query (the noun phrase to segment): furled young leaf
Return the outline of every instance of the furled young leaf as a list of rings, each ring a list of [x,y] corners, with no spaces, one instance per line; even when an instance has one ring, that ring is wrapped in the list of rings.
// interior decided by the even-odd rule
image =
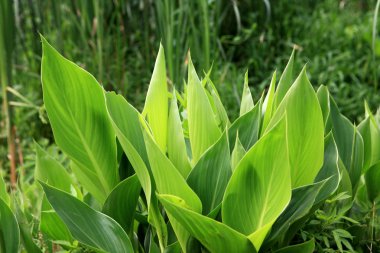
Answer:
[[[103,206],[102,211],[105,214],[109,216],[119,223],[122,227],[128,234],[128,235],[132,235],[133,227],[134,216],[138,200],[140,193],[141,187],[136,174],[129,177],[121,182],[115,187],[107,198]]]
[[[232,144],[235,143],[236,139],[237,133],[239,134],[239,139],[245,150],[249,150],[256,142],[258,140],[260,127],[261,117],[261,107],[262,101],[261,103],[261,99],[251,110],[238,118],[233,123],[228,130],[229,139],[229,143]],[[231,145],[231,149],[235,147]]]
[[[146,150],[143,133],[140,123],[140,118],[141,116],[137,110],[124,99],[121,95],[117,95],[113,92],[109,93],[106,93],[106,99],[107,109],[113,126],[119,141],[122,147],[134,169],[139,180],[146,197],[148,206],[148,220],[156,229],[160,243],[161,248],[165,247],[167,240],[167,230],[165,222],[159,212],[158,203],[155,194],[151,193],[155,191],[155,185],[150,170],[148,156]]]
[[[81,183],[99,202],[103,202],[108,194],[118,182],[118,176],[116,160],[116,148],[115,135],[107,115],[104,99],[103,89],[97,82],[93,76],[73,63],[69,61],[62,56],[42,37],[43,52],[41,72],[42,78],[44,102],[53,131],[56,142],[61,149],[75,162],[80,173],[76,169],[74,172]]]
[[[10,201],[9,196],[7,192],[6,185],[1,175],[0,176],[0,199],[3,199],[4,202],[9,205]]]
[[[106,215],[94,210],[84,203],[69,194],[41,182],[48,200],[60,217],[65,223],[75,239],[91,248],[104,252],[123,252],[127,253],[133,251],[131,242],[127,235],[119,224]]]
[[[2,198],[0,198],[0,252],[9,253],[15,253],[19,252],[20,234],[18,224],[16,218],[12,212],[10,208]]]
[[[232,171],[234,171],[238,164],[244,156],[246,153],[246,151],[242,145],[239,138],[238,134],[237,132],[236,138],[235,145],[231,155],[231,165]]]
[[[187,109],[189,129],[189,134],[192,153],[192,159],[194,164],[196,163],[205,151],[219,139],[221,132],[215,119],[213,111],[206,93],[197,75],[192,62],[189,58],[188,75],[187,100]]]
[[[288,145],[292,183],[292,188],[294,188],[312,183],[314,179],[321,167],[323,162],[324,126],[323,118],[320,106],[314,90],[306,75],[306,69],[304,68],[282,101],[269,124],[266,131],[270,130],[277,121],[286,113],[288,127],[287,130]]]
[[[234,172],[227,187],[224,197],[222,207],[222,218],[223,222],[240,232],[248,236],[257,249],[259,249],[266,235],[275,221],[289,203],[291,195],[291,186],[289,162],[286,140],[286,120],[284,116],[280,121],[251,148],[243,158]]]
[[[165,57],[163,46],[160,43],[160,46],[152,76],[149,87],[147,95],[143,114],[146,114],[148,122],[152,130],[153,135],[160,148],[164,152],[166,152],[167,135],[168,115],[168,94],[166,74]]]
[[[321,108],[323,116],[325,128],[326,129],[329,131],[330,131],[331,126],[329,126],[330,120],[330,95],[328,90],[326,86],[322,85],[318,88],[317,93],[317,95]]]
[[[337,145],[339,155],[343,163],[349,174],[351,182],[353,189],[356,189],[357,184],[360,178],[361,171],[363,166],[364,154],[364,147],[363,140],[360,134],[356,129],[356,127],[344,116],[340,113],[338,108],[334,100],[330,96],[330,114],[332,126],[332,132]]]
[[[239,115],[241,116],[246,113],[250,111],[254,106],[254,104],[250,89],[248,85],[248,70],[245,74],[244,82],[244,86],[242,96],[240,107],[240,111]]]
[[[363,139],[364,145],[364,163],[362,171],[363,173],[373,165],[380,161],[380,130],[375,118],[369,109],[367,104],[365,104],[366,112],[367,116],[365,120],[364,120],[359,124],[358,129]]]
[[[221,129],[225,129],[225,128],[230,126],[230,124],[231,124],[229,120],[228,115],[224,106],[222,103],[220,98],[218,94],[214,85],[210,85],[211,86],[210,91],[212,99],[215,109],[215,113],[217,117],[219,122],[219,126]],[[212,84],[212,82],[210,79],[209,82],[210,83]]]
[[[310,240],[308,241],[300,244],[288,246],[278,250],[273,253],[313,253],[314,251],[315,246],[315,242],[314,240]]]
[[[365,181],[367,189],[367,192],[369,200],[373,203],[380,197],[380,183],[379,185],[380,179],[380,162],[379,162],[369,168],[365,174]]]
[[[331,131],[325,138],[324,162],[322,167],[315,179],[315,183],[325,181],[316,198],[314,205],[316,205],[327,199],[329,197],[336,191],[339,185],[340,179],[339,168],[338,163],[339,165],[339,156],[337,146],[333,137]]]
[[[254,247],[246,236],[232,229],[224,224],[190,210],[184,200],[172,195],[159,195],[159,198],[165,209],[169,213],[181,224],[186,228],[188,232],[205,246],[209,251],[214,253],[221,252],[250,253],[255,253],[256,251]]]
[[[178,108],[177,103],[176,97],[175,95],[176,91],[174,91],[174,94],[171,100],[170,105],[168,124],[168,141],[167,146],[168,156],[172,163],[177,168],[184,178],[187,178],[188,174],[190,173],[191,167],[187,154],[186,144],[185,141],[182,126]]]
[[[279,83],[276,90],[275,99],[275,110],[279,106],[288,91],[292,85],[293,81],[293,76],[294,56],[295,50],[293,49],[292,53],[284,70],[280,78]]]
[[[189,185],[201,199],[203,208],[203,214],[207,215],[217,207],[221,203],[227,184],[232,173],[231,166],[230,151],[228,141],[227,132],[224,132],[217,142],[206,151],[195,166],[187,178],[187,182]]]
[[[263,103],[262,110],[263,116],[264,114],[262,126],[261,133],[264,133],[266,128],[270,121],[273,115],[273,108],[275,96],[276,76],[276,71],[275,71],[272,76],[271,82],[267,94]]]

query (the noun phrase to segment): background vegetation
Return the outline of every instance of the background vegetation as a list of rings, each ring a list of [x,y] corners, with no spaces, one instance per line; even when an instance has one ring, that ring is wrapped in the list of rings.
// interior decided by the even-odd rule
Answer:
[[[313,1],[307,0],[274,1],[266,0],[219,0],[204,1],[176,0],[82,1],[66,0],[62,1],[46,0],[14,0],[10,8],[14,11],[0,17],[2,26],[8,28],[0,30],[2,43],[9,46],[0,45],[2,88],[1,101],[10,107],[1,109],[0,127],[0,172],[7,182],[11,182],[10,170],[12,163],[9,158],[9,142],[14,143],[13,149],[14,165],[23,182],[31,181],[35,164],[33,139],[45,147],[49,146],[50,150],[64,161],[65,157],[52,144],[52,135],[43,105],[40,76],[41,48],[39,33],[43,34],[61,53],[89,71],[109,90],[117,90],[141,111],[160,39],[166,52],[169,83],[180,88],[186,75],[187,55],[189,48],[197,70],[206,72],[212,68],[211,76],[218,89],[231,117],[236,118],[238,114],[244,74],[247,69],[249,73],[249,85],[255,101],[262,96],[261,92],[269,86],[271,73],[276,69],[283,70],[293,48],[296,49],[295,67],[297,73],[306,62],[311,83],[316,86],[323,84],[329,88],[343,114],[355,123],[364,118],[363,100],[367,100],[373,112],[380,104],[380,96],[378,91],[380,44],[376,21],[375,0],[338,1],[330,0]],[[339,221],[323,220],[324,216],[317,216],[319,226]]]

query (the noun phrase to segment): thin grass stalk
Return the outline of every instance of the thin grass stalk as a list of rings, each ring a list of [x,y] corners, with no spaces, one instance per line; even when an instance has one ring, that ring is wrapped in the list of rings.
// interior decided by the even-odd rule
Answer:
[[[12,81],[12,53],[14,49],[14,16],[13,5],[11,0],[5,0],[0,2],[0,77],[2,89],[3,107],[3,117],[7,138],[8,149],[10,162],[10,178],[11,186],[15,188],[17,179],[16,176],[16,159],[15,136],[15,128],[12,122],[12,109],[9,105],[9,102],[11,99],[10,95],[7,91],[7,86],[11,87]]]
[[[377,0],[377,1],[374,14],[372,34],[372,54],[373,70],[373,74],[374,82],[375,92],[377,91],[378,83],[377,71],[376,62],[376,46],[377,28],[377,24],[378,16],[380,5],[380,0]]]

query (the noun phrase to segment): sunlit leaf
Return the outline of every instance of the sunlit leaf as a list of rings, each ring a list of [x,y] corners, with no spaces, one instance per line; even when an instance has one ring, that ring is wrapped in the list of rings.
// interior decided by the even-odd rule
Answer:
[[[291,186],[289,162],[286,140],[286,120],[284,116],[278,123],[251,148],[243,158],[234,172],[227,187],[223,201],[222,208],[222,218],[223,222],[240,232],[248,236],[258,250],[266,236],[275,221],[289,203],[291,195]]]
[[[277,121],[286,113],[288,127],[287,132],[289,156],[291,169],[292,187],[293,188],[309,184],[313,182],[323,163],[324,127],[322,112],[316,95],[314,90],[306,75],[306,69],[304,68],[278,107],[267,128],[266,131],[270,130]]]
[[[221,132],[215,119],[213,111],[208,98],[195,71],[192,61],[189,58],[188,75],[187,102],[187,109],[190,141],[192,153],[192,159],[194,164],[196,163],[205,151],[219,139]]]
[[[99,202],[103,202],[108,194],[118,182],[118,175],[116,161],[116,148],[115,135],[107,115],[104,99],[103,89],[98,83],[92,75],[63,57],[42,37],[43,52],[42,61],[42,78],[44,102],[52,128],[55,140],[58,145],[77,165],[78,170],[74,172],[81,183]],[[80,174],[76,173],[80,169]]]
[[[191,170],[191,166],[188,158],[185,140],[184,141],[184,136],[181,121],[177,104],[177,101],[174,95],[170,102],[170,106],[168,124],[168,144],[167,142],[168,150],[167,148],[169,158],[175,167],[177,168],[184,178],[186,178]]]
[[[159,199],[164,206],[166,211],[172,214],[178,222],[184,226],[190,234],[198,240],[211,252],[225,252],[248,253],[255,253],[256,251],[250,241],[242,234],[219,222],[190,210],[184,200],[171,195],[159,195]]]
[[[240,107],[240,111],[239,115],[241,116],[246,113],[250,111],[254,106],[254,104],[250,89],[248,85],[248,70],[245,74],[243,91],[241,101]]]
[[[158,53],[150,83],[147,95],[143,114],[147,116],[147,119],[152,130],[153,135],[159,146],[162,151],[166,152],[167,135],[168,115],[168,93],[166,75],[165,57],[164,50],[162,44],[160,44],[159,52]]]

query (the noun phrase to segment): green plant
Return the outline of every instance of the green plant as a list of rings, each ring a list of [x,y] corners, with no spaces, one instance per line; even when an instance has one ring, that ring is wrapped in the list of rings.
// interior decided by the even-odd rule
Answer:
[[[42,79],[44,102],[56,143],[68,159],[61,162],[36,144],[35,183],[15,191],[10,201],[4,187],[4,182],[0,180],[0,219],[7,218],[6,226],[0,226],[0,244],[4,252],[16,252],[20,245],[29,252],[56,251],[60,248],[72,252],[304,252],[314,252],[316,235],[300,236],[302,229],[314,214],[321,218],[323,208],[333,202],[333,211],[341,216],[349,215],[359,188],[365,185],[373,211],[380,196],[379,182],[379,130],[378,122],[369,110],[364,121],[357,127],[342,115],[326,87],[322,86],[315,92],[303,67],[297,78],[293,79],[294,52],[277,84],[274,72],[268,92],[255,104],[248,87],[246,75],[239,116],[234,122],[230,121],[209,72],[200,81],[189,55],[188,77],[183,94],[168,86],[164,49],[160,47],[142,113],[138,111],[121,96],[104,90],[92,75],[60,55],[46,40],[42,38],[43,51],[42,64]],[[336,234],[333,238],[347,246],[346,233],[332,222],[329,228]],[[28,200],[36,202],[35,198],[40,199],[41,207],[31,212],[24,203]],[[35,238],[33,219],[33,212],[37,212],[39,237]],[[24,226],[33,228],[30,234]],[[364,184],[361,179],[362,174],[366,179]]]

